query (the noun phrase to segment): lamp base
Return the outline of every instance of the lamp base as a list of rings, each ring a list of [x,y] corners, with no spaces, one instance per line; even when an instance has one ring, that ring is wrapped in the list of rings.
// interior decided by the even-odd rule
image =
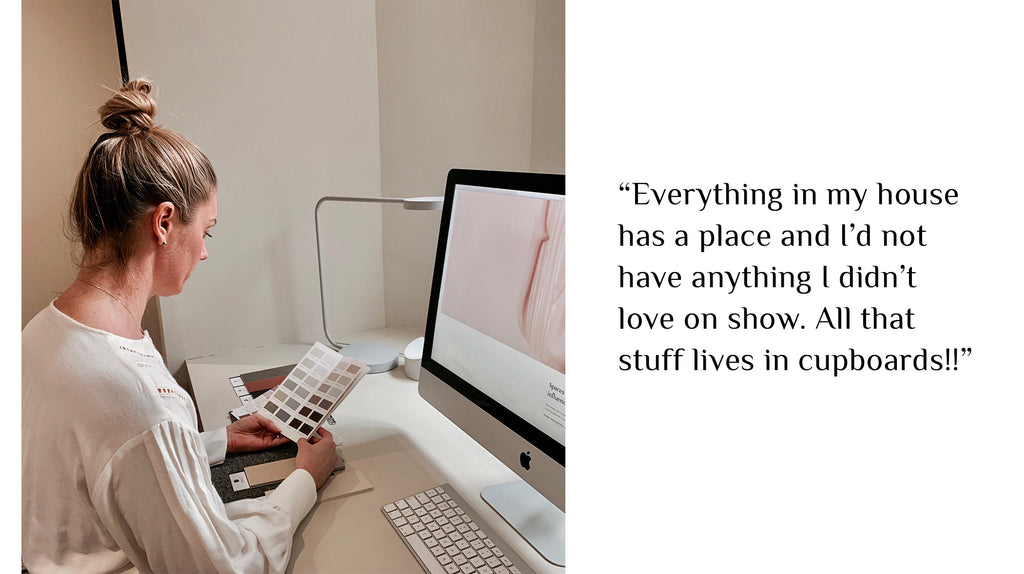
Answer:
[[[340,349],[342,355],[363,361],[370,367],[370,373],[378,373],[393,370],[398,364],[398,350],[387,344],[371,342],[359,342],[346,345]]]

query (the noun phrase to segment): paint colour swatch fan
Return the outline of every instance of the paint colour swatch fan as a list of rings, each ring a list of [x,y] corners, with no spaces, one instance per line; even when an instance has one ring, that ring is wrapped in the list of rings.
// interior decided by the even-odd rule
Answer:
[[[303,438],[309,439],[360,380],[371,369],[361,361],[344,356],[317,341],[274,391],[263,394],[255,401],[257,408],[255,412],[269,419],[277,421],[283,435],[296,442]]]

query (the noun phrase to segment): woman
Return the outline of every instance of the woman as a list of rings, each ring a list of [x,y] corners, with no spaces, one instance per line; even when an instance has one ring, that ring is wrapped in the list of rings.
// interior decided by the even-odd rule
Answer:
[[[99,109],[102,124],[113,132],[102,135],[90,151],[77,179],[69,211],[71,229],[84,248],[79,273],[65,291],[26,326],[23,332],[23,560],[31,572],[281,572],[288,564],[294,530],[315,502],[316,494],[335,466],[336,456],[332,435],[323,428],[313,442],[299,441],[296,470],[267,498],[223,505],[211,483],[209,466],[223,461],[225,453],[255,450],[285,443],[272,421],[250,415],[224,428],[199,434],[193,402],[170,375],[140,322],[148,298],[178,294],[197,263],[207,258],[205,240],[217,219],[216,177],[208,159],[198,147],[180,135],[154,124],[155,106],[148,81],[138,79],[125,86]]]

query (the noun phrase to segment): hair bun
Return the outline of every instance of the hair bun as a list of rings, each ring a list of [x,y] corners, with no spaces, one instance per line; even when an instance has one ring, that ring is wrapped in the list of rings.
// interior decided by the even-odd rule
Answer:
[[[156,114],[156,102],[149,96],[153,86],[147,80],[138,79],[130,82],[124,86],[102,106],[98,110],[101,117],[101,122],[104,127],[124,135],[129,135],[154,128],[153,118]]]

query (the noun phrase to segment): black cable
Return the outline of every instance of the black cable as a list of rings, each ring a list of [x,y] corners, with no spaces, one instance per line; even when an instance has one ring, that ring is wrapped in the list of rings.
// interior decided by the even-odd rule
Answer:
[[[121,74],[122,84],[126,85],[130,80],[128,69],[121,14],[120,4],[119,0],[111,0],[115,30]]]

